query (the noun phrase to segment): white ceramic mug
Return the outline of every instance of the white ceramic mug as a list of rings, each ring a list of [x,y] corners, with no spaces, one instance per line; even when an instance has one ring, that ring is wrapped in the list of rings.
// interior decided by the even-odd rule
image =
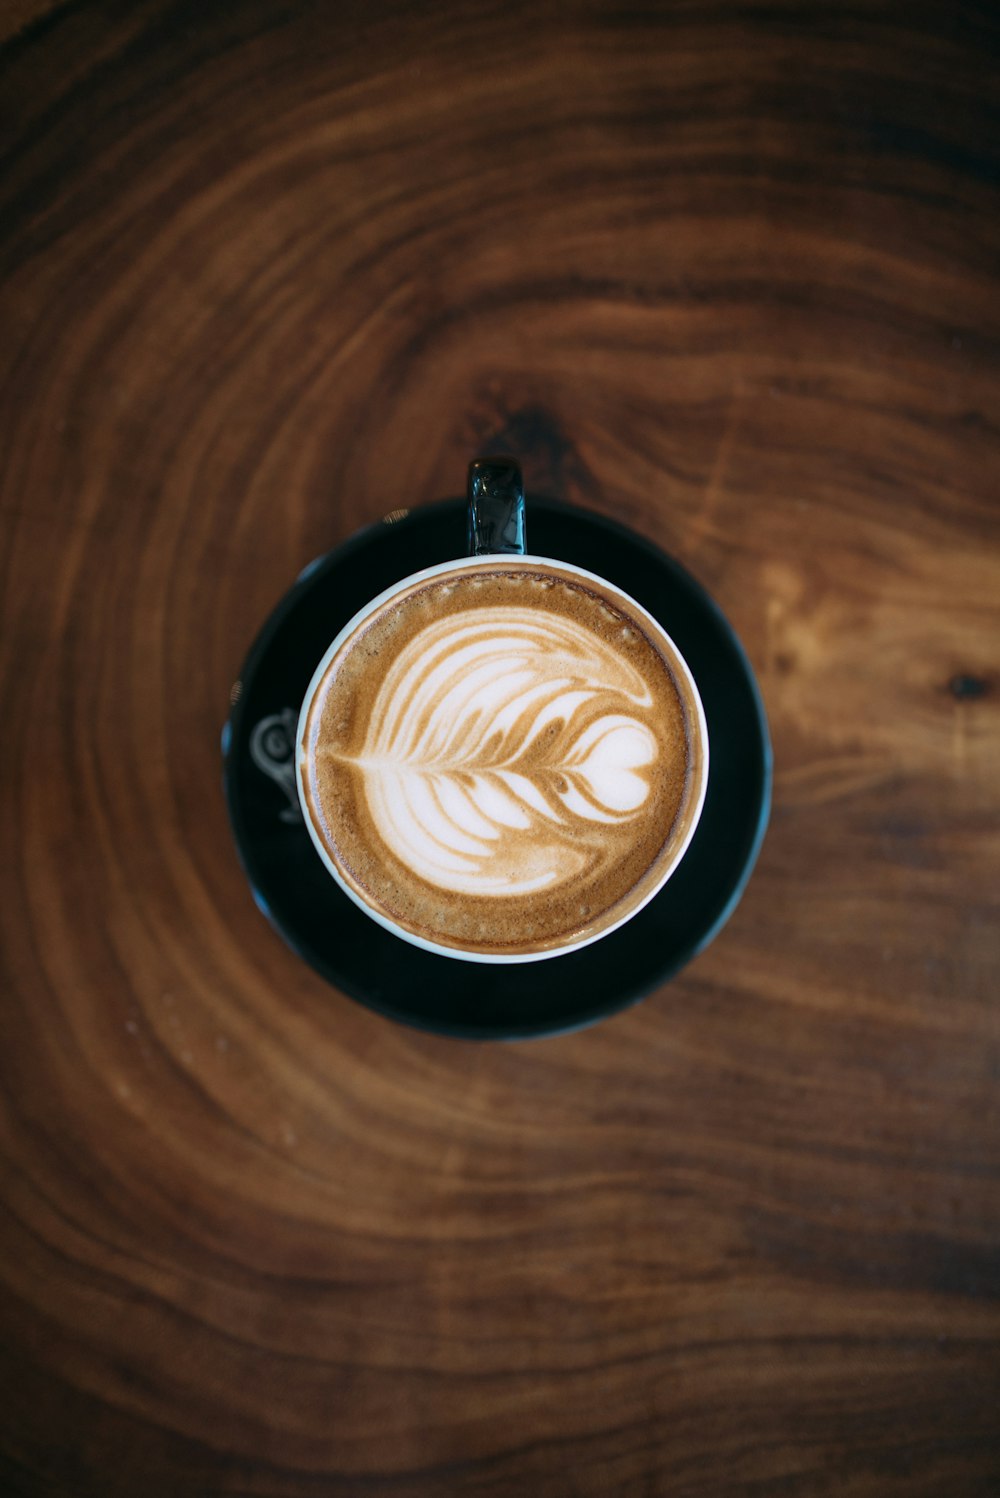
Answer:
[[[300,710],[295,743],[296,778],[305,823],[320,858],[337,884],[369,917],[401,939],[430,952],[461,960],[488,963],[518,963],[565,955],[598,940],[625,924],[658,894],[678,866],[695,833],[705,797],[708,777],[708,737],[706,720],[697,685],[677,646],[656,619],[641,605],[610,581],[560,559],[536,557],[526,552],[523,488],[518,468],[505,460],[484,460],[471,466],[469,489],[469,555],[412,574],[379,594],[353,616],[330,644],[316,668]],[[317,693],[335,657],[370,618],[398,596],[433,579],[493,567],[498,554],[504,556],[504,569],[553,569],[585,584],[597,585],[597,591],[638,623],[667,663],[685,714],[688,737],[689,773],[682,802],[669,838],[669,853],[652,878],[638,879],[632,898],[621,901],[625,911],[599,930],[570,937],[542,950],[503,953],[474,951],[430,939],[401,925],[377,905],[338,863],[315,821],[309,780],[312,713]]]

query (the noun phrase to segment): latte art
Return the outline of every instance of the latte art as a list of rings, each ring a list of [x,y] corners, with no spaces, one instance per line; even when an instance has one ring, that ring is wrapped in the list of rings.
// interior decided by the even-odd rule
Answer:
[[[657,890],[687,840],[703,794],[705,765],[692,726],[691,688],[678,685],[686,669],[656,623],[607,584],[538,558],[470,559],[414,580],[358,619],[328,652],[299,725],[299,782],[308,829],[334,873],[361,904],[393,926],[442,948],[510,960],[578,944],[618,925]]]
[[[500,605],[430,624],[411,640],[388,673],[376,698],[366,743],[356,760],[373,820],[388,849],[430,884],[469,895],[520,896],[575,877],[608,853],[606,841],[592,838],[593,823],[613,824],[636,815],[650,796],[650,783],[642,771],[657,760],[657,741],[641,714],[653,706],[652,696],[635,669],[579,623],[527,609]]]

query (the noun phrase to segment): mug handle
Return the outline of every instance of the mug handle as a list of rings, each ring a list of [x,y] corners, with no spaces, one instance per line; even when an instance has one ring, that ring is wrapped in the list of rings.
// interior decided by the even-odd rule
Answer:
[[[468,478],[468,555],[511,554],[523,555],[526,551],[525,509],[523,481],[519,466],[508,458],[483,458],[470,463]]]

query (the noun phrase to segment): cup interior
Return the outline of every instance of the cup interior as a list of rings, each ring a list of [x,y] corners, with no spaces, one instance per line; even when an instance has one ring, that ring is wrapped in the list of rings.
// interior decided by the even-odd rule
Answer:
[[[603,938],[627,922],[660,891],[677,868],[696,830],[707,790],[709,753],[707,724],[697,684],[680,651],[665,629],[644,607],[614,583],[587,570],[554,558],[529,555],[504,555],[502,569],[552,569],[598,591],[638,623],[666,661],[684,712],[688,742],[688,768],[681,802],[663,853],[638,881],[612,920],[593,931],[534,950],[489,953],[429,939],[424,934],[407,929],[379,906],[340,863],[322,831],[313,776],[313,745],[318,728],[320,696],[332,665],[371,617],[434,579],[497,569],[498,557],[459,558],[413,573],[380,593],[354,615],[332,641],[313,674],[299,714],[295,748],[296,779],[306,827],[323,864],[342,890],[376,922],[403,940],[428,951],[475,963],[523,963],[564,955]]]

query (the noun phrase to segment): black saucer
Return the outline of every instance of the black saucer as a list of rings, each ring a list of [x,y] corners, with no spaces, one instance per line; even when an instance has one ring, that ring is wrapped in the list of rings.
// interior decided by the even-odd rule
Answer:
[[[621,1009],[671,977],[715,936],[735,908],[759,851],[770,805],[771,753],[763,706],[749,663],[731,628],[707,594],[681,566],[633,532],[598,515],[550,501],[528,500],[528,551],[567,560],[618,583],[663,623],[693,670],[702,695],[710,736],[710,780],[700,824],[682,863],[660,894],[624,927],[577,953],[522,965],[486,965],[430,954],[396,937],[371,920],[343,894],[322,864],[301,821],[291,758],[297,714],[316,664],[343,624],[372,597],[413,571],[465,554],[466,503],[451,500],[369,528],[307,568],[267,621],[246,660],[223,736],[225,790],[237,847],[257,904],[294,951],[337,988],[384,1015],[439,1033],[481,1039],[538,1036],[580,1027]]]

